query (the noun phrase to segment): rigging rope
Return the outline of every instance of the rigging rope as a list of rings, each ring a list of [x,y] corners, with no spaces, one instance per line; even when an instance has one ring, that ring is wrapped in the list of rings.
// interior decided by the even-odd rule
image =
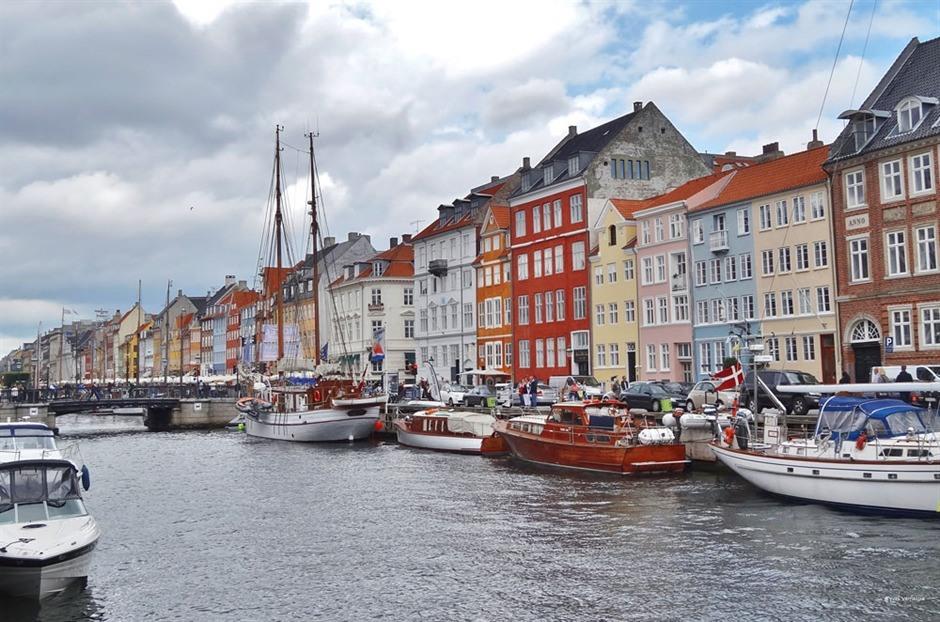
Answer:
[[[849,6],[842,31],[829,77],[820,108],[816,123],[814,129],[818,129],[819,124],[827,98],[842,45],[851,14],[854,3],[854,0],[850,0]]]
[[[859,64],[850,102],[850,108],[854,108],[856,92],[868,45],[872,26],[877,6],[877,0],[873,0],[872,10],[864,44],[860,59]]]

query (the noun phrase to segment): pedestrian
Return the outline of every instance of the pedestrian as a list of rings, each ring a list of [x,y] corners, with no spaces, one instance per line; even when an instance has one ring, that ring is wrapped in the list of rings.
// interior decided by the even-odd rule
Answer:
[[[576,380],[571,379],[571,383],[569,387],[569,400],[576,401],[580,399],[580,388]]]
[[[906,365],[902,365],[900,373],[895,377],[895,382],[913,382],[914,380],[910,373],[907,370]],[[911,392],[900,392],[900,399],[908,403],[911,403]]]
[[[519,401],[521,406],[527,406],[527,398],[526,396],[527,392],[525,382],[524,380],[521,380],[517,387],[517,392],[519,397]]]
[[[529,384],[529,397],[530,405],[534,407],[538,406],[537,398],[538,392],[538,380],[531,376]]]
[[[849,384],[851,383],[851,379],[847,371],[843,370],[840,380],[839,379],[839,384]]]

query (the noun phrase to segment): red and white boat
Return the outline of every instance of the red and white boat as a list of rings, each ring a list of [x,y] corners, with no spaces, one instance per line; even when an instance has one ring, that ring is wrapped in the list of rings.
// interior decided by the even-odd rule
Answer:
[[[626,474],[680,472],[688,465],[684,445],[676,441],[672,430],[633,417],[627,405],[619,401],[598,400],[582,402],[566,402],[554,404],[549,415],[529,415],[498,421],[493,425],[496,432],[506,440],[513,455],[526,462],[582,470]]]
[[[443,411],[429,410],[399,417],[394,423],[399,443],[411,447],[470,454],[500,454],[508,452],[508,447],[503,439],[494,433],[493,426],[497,420],[488,414],[454,411]]]

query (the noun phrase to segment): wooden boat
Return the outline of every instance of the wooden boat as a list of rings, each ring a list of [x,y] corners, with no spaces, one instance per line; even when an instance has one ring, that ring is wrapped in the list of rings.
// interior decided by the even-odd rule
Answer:
[[[565,402],[553,405],[549,415],[529,415],[498,421],[493,425],[496,432],[506,440],[513,456],[530,463],[591,471],[625,474],[680,472],[688,465],[683,444],[676,441],[671,430],[642,419],[634,419],[626,404],[611,399],[582,402]]]
[[[492,427],[496,420],[492,415],[486,414],[455,411],[443,411],[429,410],[399,417],[394,423],[399,444],[411,447],[470,454],[497,455],[507,453],[509,449],[503,438],[495,434]]]

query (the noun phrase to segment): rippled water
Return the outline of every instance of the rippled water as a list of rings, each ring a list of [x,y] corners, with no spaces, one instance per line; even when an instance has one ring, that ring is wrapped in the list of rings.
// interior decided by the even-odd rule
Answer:
[[[928,620],[940,617],[939,522],[863,517],[811,505],[796,505],[759,494],[735,475],[703,472],[667,478],[627,479],[531,469],[505,459],[488,459],[412,450],[391,443],[319,446],[256,440],[235,432],[97,434],[80,438],[84,457],[92,469],[93,487],[86,499],[103,532],[87,587],[44,602],[41,608],[0,601],[0,621],[29,620],[443,620]]]

